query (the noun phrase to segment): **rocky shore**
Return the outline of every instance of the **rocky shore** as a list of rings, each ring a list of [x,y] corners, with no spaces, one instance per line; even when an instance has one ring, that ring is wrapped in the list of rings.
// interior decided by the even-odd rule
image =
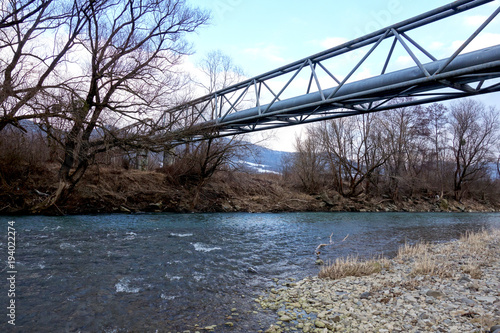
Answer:
[[[334,280],[328,277],[331,266],[324,266],[320,274],[324,278],[310,277],[300,281],[278,286],[255,300],[262,308],[275,311],[279,319],[267,329],[268,333],[293,331],[312,332],[490,332],[500,333],[500,230],[492,230],[465,236],[454,242],[438,244],[423,244],[409,245],[400,249],[398,256],[390,260],[380,258],[380,272],[367,276],[350,276]]]

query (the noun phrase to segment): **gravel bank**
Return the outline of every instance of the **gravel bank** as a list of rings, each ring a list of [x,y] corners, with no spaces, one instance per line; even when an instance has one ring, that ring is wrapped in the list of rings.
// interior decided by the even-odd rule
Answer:
[[[367,276],[356,277],[351,276],[335,280],[312,277],[272,289],[268,294],[255,300],[262,308],[276,311],[279,318],[266,332],[283,332],[292,331],[315,332],[500,332],[500,300],[500,229],[466,236],[457,241],[441,244],[422,244],[401,248],[397,257],[382,263],[381,272]]]

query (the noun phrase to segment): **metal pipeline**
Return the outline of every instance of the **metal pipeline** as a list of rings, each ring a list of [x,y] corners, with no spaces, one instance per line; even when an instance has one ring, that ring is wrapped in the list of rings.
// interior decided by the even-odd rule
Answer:
[[[431,76],[427,77],[418,66],[413,67],[345,84],[329,99],[324,101],[320,92],[311,93],[275,102],[271,105],[263,105],[232,113],[209,122],[199,124],[200,127],[229,124],[235,122],[239,123],[275,114],[284,113],[288,110],[297,110],[297,108],[332,103],[351,98],[355,95],[369,96],[382,91],[402,90],[412,86],[416,83],[423,84],[422,91],[428,91],[442,86],[437,80],[446,79],[447,75],[453,72],[460,71],[460,75],[479,73],[486,70],[495,69],[499,70],[491,78],[500,76],[500,45],[487,48],[457,56],[438,76],[432,76],[448,59],[444,59],[428,63],[423,65]],[[458,83],[466,83],[478,81],[474,76],[469,78],[460,78]],[[324,96],[330,96],[339,87],[334,87],[323,90]]]

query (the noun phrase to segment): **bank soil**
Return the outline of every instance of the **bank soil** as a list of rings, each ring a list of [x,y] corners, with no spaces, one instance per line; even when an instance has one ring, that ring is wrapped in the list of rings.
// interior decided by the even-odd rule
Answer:
[[[408,211],[412,212],[425,211],[483,211],[499,211],[499,206],[491,202],[472,200],[457,202],[452,200],[426,197],[404,198],[396,202],[387,197],[368,197],[345,198],[332,191],[325,191],[315,194],[308,194],[289,184],[281,176],[268,174],[253,174],[238,172],[220,172],[208,180],[202,182],[195,179],[181,180],[159,171],[143,171],[93,167],[66,200],[44,212],[48,214],[68,214],[152,212],[289,212],[298,211],[371,211]],[[54,165],[31,173],[21,181],[0,184],[0,214],[28,214],[33,207],[47,198],[57,187],[57,166]]]

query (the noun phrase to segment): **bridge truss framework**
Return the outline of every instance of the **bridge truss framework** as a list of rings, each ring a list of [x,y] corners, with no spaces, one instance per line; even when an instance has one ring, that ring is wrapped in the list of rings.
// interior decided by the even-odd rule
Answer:
[[[193,115],[194,122],[187,128],[180,130],[176,140],[180,142],[201,140],[210,137],[220,137],[367,113],[490,93],[500,91],[500,45],[467,53],[463,52],[495,18],[500,12],[499,6],[449,57],[439,60],[430,51],[409,36],[409,32],[485,4],[493,0],[459,0],[327,50],[313,55],[170,109],[166,113],[184,112]],[[375,52],[387,54],[380,64],[380,75],[354,81],[357,71]],[[388,72],[389,65],[393,59],[396,47],[402,48],[415,64],[415,66]],[[339,65],[335,60],[351,56],[361,57],[345,76],[337,74],[332,68]],[[286,99],[286,92],[300,77],[308,76],[307,84],[303,84],[304,93]],[[333,83],[325,89],[324,77]],[[421,61],[423,56],[428,62]]]

